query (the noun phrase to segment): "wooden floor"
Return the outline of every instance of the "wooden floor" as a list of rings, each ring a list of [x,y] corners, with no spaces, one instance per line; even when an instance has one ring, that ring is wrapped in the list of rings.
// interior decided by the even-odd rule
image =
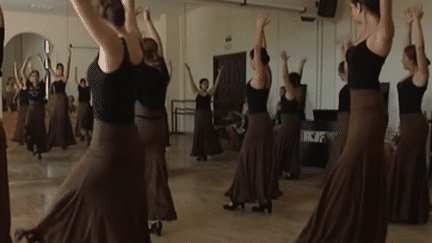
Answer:
[[[152,236],[152,242],[174,242],[178,243],[195,242],[243,242],[247,243],[256,242],[293,242],[307,222],[318,201],[321,191],[315,187],[321,169],[302,168],[302,174],[299,181],[280,181],[280,187],[284,194],[280,199],[274,202],[273,215],[251,213],[251,205],[247,205],[245,211],[230,212],[223,210],[222,206],[229,201],[223,194],[229,188],[236,168],[236,152],[227,152],[220,156],[212,158],[207,162],[198,162],[189,156],[192,142],[192,136],[186,135],[176,135],[171,137],[172,146],[167,149],[167,160],[170,176],[170,186],[179,220],[165,223],[161,237]],[[10,141],[13,132],[15,128],[16,114],[4,113],[3,121],[8,137],[8,163],[11,194],[12,232],[19,228],[26,228],[34,226],[46,213],[54,194],[73,165],[75,165],[86,150],[84,143],[80,142],[64,151],[60,148],[54,148],[50,153],[44,154],[42,160],[38,160],[29,152],[24,147]],[[432,243],[432,218],[429,224],[420,226],[402,225],[390,225],[388,233],[387,242],[392,243]]]

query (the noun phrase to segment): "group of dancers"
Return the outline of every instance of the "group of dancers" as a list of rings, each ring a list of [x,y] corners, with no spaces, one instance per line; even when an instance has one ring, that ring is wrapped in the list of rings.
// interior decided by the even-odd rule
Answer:
[[[177,216],[168,184],[165,150],[169,143],[165,104],[166,92],[171,76],[165,63],[161,41],[151,21],[148,8],[135,8],[135,0],[68,0],[82,25],[99,47],[99,53],[88,69],[87,78],[93,99],[94,123],[91,143],[87,151],[65,180],[59,189],[49,212],[33,229],[16,231],[17,240],[25,239],[29,242],[150,242],[149,233],[161,234],[162,220],[176,220]],[[341,92],[339,123],[345,123],[346,132],[339,133],[341,148],[335,146],[337,137],[333,143],[333,149],[341,152],[333,157],[318,205],[296,242],[385,242],[388,222],[426,223],[429,215],[429,195],[424,172],[426,135],[429,130],[420,109],[422,96],[427,86],[429,76],[420,21],[424,13],[419,5],[405,12],[408,37],[412,31],[416,45],[412,45],[409,37],[404,52],[403,65],[411,74],[398,85],[401,116],[401,135],[392,160],[387,163],[384,154],[384,136],[388,121],[383,98],[379,89],[379,75],[392,46],[394,31],[392,16],[392,0],[351,0],[351,16],[360,28],[360,39],[353,44],[349,39],[342,42],[345,60],[340,69],[349,83]],[[260,14],[257,21],[255,42],[250,55],[254,77],[245,85],[248,110],[248,126],[240,152],[238,166],[231,186],[225,195],[231,199],[231,203],[223,207],[227,210],[235,210],[238,206],[245,207],[245,203],[259,203],[251,209],[255,212],[272,212],[272,201],[281,196],[278,179],[283,170],[289,178],[298,178],[299,167],[290,165],[297,153],[295,145],[299,122],[298,107],[301,74],[290,75],[287,68],[288,55],[282,51],[282,79],[286,90],[281,103],[281,127],[276,136],[266,108],[272,79],[264,38],[264,29],[270,22],[266,15]],[[195,85],[190,72],[192,88],[197,97],[196,132],[194,139],[207,138],[211,140],[194,141],[192,154],[206,160],[207,156],[221,152],[220,144],[214,144],[215,134],[205,133],[202,127],[211,127],[210,99],[219,83],[223,67],[220,67],[215,87],[208,91],[208,80],[201,80],[199,90]],[[25,125],[26,133],[37,146],[38,153],[50,147],[40,134],[34,135],[33,131],[46,131],[36,121],[45,115],[43,83],[39,81],[39,72],[32,70],[28,77],[21,71],[21,85],[27,90],[29,103]],[[0,241],[10,243],[10,213],[7,175],[6,138],[0,125],[0,204]],[[143,35],[139,30],[136,19],[142,13],[147,27]],[[56,83],[54,93],[63,94],[65,83]],[[56,82],[64,82],[67,76],[60,72],[54,75]],[[66,103],[63,97],[57,97],[59,107]],[[0,28],[4,42],[4,24],[2,20]],[[65,136],[60,146],[69,145]]]

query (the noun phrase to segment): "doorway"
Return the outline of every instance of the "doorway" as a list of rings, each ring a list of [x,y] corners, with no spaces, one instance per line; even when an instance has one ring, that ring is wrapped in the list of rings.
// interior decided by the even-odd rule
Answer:
[[[214,98],[214,125],[219,126],[227,125],[228,121],[222,118],[226,117],[229,111],[236,111],[241,112],[243,105],[245,102],[246,67],[246,52],[217,56],[214,57],[214,65],[213,69],[214,73],[214,81],[215,83],[218,72],[218,67],[224,66],[220,82],[219,87],[216,91]]]

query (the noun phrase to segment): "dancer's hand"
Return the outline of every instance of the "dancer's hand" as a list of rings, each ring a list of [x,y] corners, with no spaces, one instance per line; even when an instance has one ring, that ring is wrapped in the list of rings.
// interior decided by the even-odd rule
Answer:
[[[149,21],[150,23],[151,19],[149,8],[150,7],[146,6],[143,11],[144,11],[144,19],[145,21]]]
[[[290,57],[290,56],[287,55],[286,51],[282,51],[281,56],[282,61],[285,63],[287,62]]]
[[[188,71],[190,71],[190,69],[189,65],[185,63],[185,66]]]
[[[224,68],[224,66],[222,66],[218,68],[218,73],[221,73]]]
[[[267,14],[261,13],[260,13],[258,18],[257,21],[257,27],[262,28],[266,27],[270,22],[270,21]]]
[[[411,25],[413,21],[414,18],[413,13],[411,8],[407,8],[404,12],[404,21],[406,25]]]
[[[300,64],[303,65],[306,63],[307,59],[308,58],[303,58],[302,60],[301,58]]]
[[[417,5],[412,9],[413,15],[416,20],[421,20],[424,14],[424,13],[422,9],[422,4],[418,4],[420,5]]]

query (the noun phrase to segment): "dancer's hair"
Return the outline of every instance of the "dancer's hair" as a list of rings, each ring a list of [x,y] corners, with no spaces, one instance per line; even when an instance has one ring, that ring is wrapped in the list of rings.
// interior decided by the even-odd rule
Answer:
[[[351,0],[351,2],[355,4],[355,3],[359,3],[363,6],[370,12],[375,15],[379,18],[380,18],[380,0]]]
[[[408,59],[415,63],[416,66],[418,64],[417,61],[416,49],[415,45],[408,45],[404,50],[405,55],[409,58]],[[427,65],[430,65],[430,61],[429,59],[425,59],[427,60]]]
[[[297,72],[293,72],[289,74],[289,79],[292,85],[296,88],[298,88],[300,85],[301,81],[301,77]]]
[[[57,63],[56,68],[57,69],[59,69],[60,66],[64,72],[64,65],[61,63]]]
[[[40,75],[38,70],[32,70],[29,75],[30,78],[34,73],[37,73],[39,77]]]
[[[200,88],[202,84],[202,83],[207,82],[209,83],[209,80],[206,78],[202,78],[199,82]]]
[[[345,66],[345,62],[343,61],[339,63],[338,68],[338,72],[344,74],[346,74]]]
[[[117,27],[121,27],[124,25],[125,21],[125,10],[121,0],[92,0],[92,3],[99,15],[100,16],[116,26]]]
[[[261,48],[261,60],[264,65],[267,65],[269,63],[270,59],[269,55],[268,54],[266,49],[265,48]],[[250,58],[253,59],[254,59],[255,49],[252,49],[250,52]]]
[[[154,57],[154,55],[157,55],[158,53],[158,46],[155,40],[151,38],[143,38],[141,42],[142,42],[143,49],[145,57],[145,58],[150,59]]]

